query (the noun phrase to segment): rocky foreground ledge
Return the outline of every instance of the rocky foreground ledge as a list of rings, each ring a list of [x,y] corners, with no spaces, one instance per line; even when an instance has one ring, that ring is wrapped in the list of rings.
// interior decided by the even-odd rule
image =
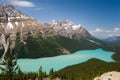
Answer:
[[[99,77],[96,77],[92,80],[120,80],[120,72],[114,71],[110,72],[104,73]]]

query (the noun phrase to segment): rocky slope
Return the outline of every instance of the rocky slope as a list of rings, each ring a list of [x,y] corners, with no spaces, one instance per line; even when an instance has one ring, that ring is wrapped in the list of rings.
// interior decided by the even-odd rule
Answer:
[[[14,7],[14,6],[6,4],[0,4],[0,54],[4,57],[7,52],[9,49],[9,41],[10,43],[10,52],[15,51],[17,51],[19,57],[37,58],[40,57],[53,56],[62,54],[66,54],[74,52],[78,50],[85,49],[94,49],[99,47],[102,45],[100,41],[91,35],[84,27],[80,25],[76,25],[72,23],[72,22],[68,20],[64,20],[60,21],[54,20],[52,22],[48,23],[39,22],[35,19],[23,13]]]
[[[53,20],[51,23],[50,21],[50,25],[55,31],[58,35],[66,37],[72,39],[79,39],[85,37],[83,38],[87,37],[88,38],[92,36],[82,25],[74,25],[71,21],[64,19],[66,20],[59,21]]]
[[[110,71],[112,72],[108,72],[103,74],[99,77],[94,78],[94,80],[120,80],[120,72],[114,71]]]

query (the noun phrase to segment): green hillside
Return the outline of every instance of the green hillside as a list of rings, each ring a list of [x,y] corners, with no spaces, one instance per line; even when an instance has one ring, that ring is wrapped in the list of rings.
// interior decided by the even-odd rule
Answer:
[[[61,70],[56,72],[55,75],[56,75],[63,78],[63,79],[72,80],[94,80],[92,79],[98,76],[99,76],[105,72],[112,71],[120,71],[120,63],[118,62],[105,62],[101,60],[95,59],[92,59],[88,60],[89,61],[83,63],[70,66],[67,67]]]
[[[18,57],[19,58],[33,58],[48,57],[55,56],[63,54],[66,54],[60,50],[63,49],[64,49],[71,53],[75,52],[79,50],[90,49],[95,49],[99,47],[95,44],[93,44],[87,41],[86,39],[76,40],[65,38],[66,37],[56,36],[48,37],[44,38],[40,36],[38,37],[28,36],[26,40],[25,39],[25,43],[19,41],[19,39],[16,40],[16,44],[15,51],[17,51]]]

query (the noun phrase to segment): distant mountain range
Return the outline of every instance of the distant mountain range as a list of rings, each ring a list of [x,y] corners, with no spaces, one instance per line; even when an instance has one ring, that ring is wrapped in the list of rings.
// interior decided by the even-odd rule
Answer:
[[[13,53],[17,53],[18,54],[18,58],[34,58],[47,57],[59,55],[63,54],[67,54],[72,53],[79,50],[103,48],[104,50],[106,42],[103,41],[98,39],[93,36],[81,25],[76,25],[70,21],[65,19],[65,20],[60,21],[54,20],[49,23],[46,23],[40,22],[33,18],[23,13],[17,9],[13,6],[8,4],[0,4],[0,55],[4,57],[7,52],[8,54],[9,48],[9,41],[11,42],[10,49],[13,50]],[[14,52],[15,51],[17,52]]]
[[[116,37],[112,37],[102,40],[109,44],[112,45],[120,45],[120,36],[114,36]]]

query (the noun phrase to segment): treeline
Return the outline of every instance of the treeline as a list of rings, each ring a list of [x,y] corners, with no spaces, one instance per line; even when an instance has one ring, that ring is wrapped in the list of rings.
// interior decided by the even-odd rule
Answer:
[[[120,71],[120,62],[106,62],[101,60],[95,59],[91,59],[86,62],[80,64],[69,66],[59,71],[55,72],[56,75],[57,73],[59,77],[62,77],[67,80],[92,80],[96,77],[101,75],[102,74],[106,72],[113,71]]]
[[[56,80],[57,78],[61,80],[57,75],[55,77],[55,74],[52,68],[49,73],[50,74],[45,74],[47,73],[43,71],[41,66],[38,72],[31,72],[25,73],[19,68],[18,70],[11,73],[12,72],[8,72],[6,73],[2,72],[0,75],[0,80],[47,80],[45,79],[50,80],[54,80],[52,79]]]
[[[5,74],[1,73],[0,76],[0,80],[30,80],[28,79],[35,80],[38,76],[38,74],[36,73],[31,72],[27,73],[23,73],[20,69],[18,72],[19,73],[13,73],[10,77],[9,73]]]

